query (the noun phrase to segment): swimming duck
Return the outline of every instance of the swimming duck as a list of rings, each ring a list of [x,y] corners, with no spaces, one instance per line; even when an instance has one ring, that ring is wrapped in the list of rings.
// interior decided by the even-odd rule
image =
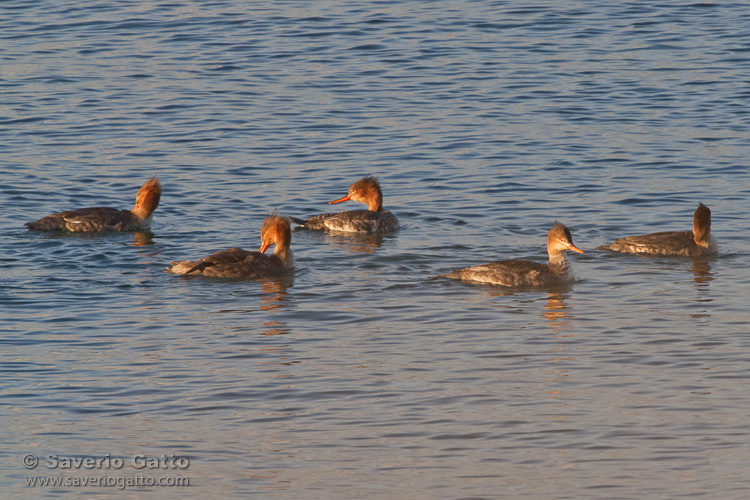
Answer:
[[[246,278],[256,278],[281,274],[290,269],[294,266],[293,252],[290,248],[291,240],[290,224],[287,218],[272,214],[266,218],[261,230],[261,245],[259,251],[247,251],[236,247],[218,251],[206,257],[191,261],[173,261],[166,271],[176,274],[185,275],[199,275],[211,277]],[[276,245],[273,254],[269,256],[263,253],[272,245]]]
[[[700,256],[718,253],[718,244],[711,232],[711,210],[700,202],[694,213],[692,231],[659,232],[645,235],[624,237],[616,240],[612,244],[600,246],[596,250],[608,250],[618,252],[652,254],[659,255]]]
[[[353,200],[369,205],[367,210],[356,210],[316,215],[306,219],[291,218],[292,221],[304,228],[319,230],[365,233],[385,233],[397,231],[400,227],[396,216],[383,208],[382,203],[383,195],[379,184],[376,178],[372,176],[366,176],[350,186],[347,196],[328,203],[333,204]]]
[[[132,210],[120,210],[109,207],[93,207],[55,213],[24,225],[31,230],[58,230],[78,232],[119,231],[124,232],[149,230],[153,213],[158,206],[161,194],[161,186],[159,180],[153,175],[143,185],[138,191],[136,197],[136,204]]]
[[[548,286],[571,282],[574,278],[573,270],[565,256],[565,251],[568,250],[583,254],[582,250],[575,246],[572,241],[572,236],[568,228],[557,221],[548,233],[547,246],[550,263],[546,264],[523,260],[507,260],[488,263],[454,271],[440,277],[480,283],[508,286]]]

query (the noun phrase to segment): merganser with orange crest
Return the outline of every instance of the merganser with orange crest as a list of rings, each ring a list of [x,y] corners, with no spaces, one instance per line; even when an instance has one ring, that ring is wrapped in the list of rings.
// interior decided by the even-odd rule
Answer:
[[[266,218],[261,230],[261,245],[259,251],[247,251],[236,247],[218,251],[206,257],[191,261],[173,261],[165,271],[182,275],[230,278],[257,278],[281,274],[294,267],[294,260],[293,253],[290,247],[291,241],[291,233],[289,219],[273,213]],[[272,245],[276,245],[273,254],[269,256],[264,253]]]
[[[523,260],[509,260],[493,262],[454,271],[439,277],[479,283],[498,285],[509,287],[532,286],[552,286],[572,282],[574,278],[574,274],[569,262],[565,259],[565,251],[568,250],[583,254],[583,251],[573,244],[572,236],[568,228],[557,221],[549,232],[547,246],[550,263],[546,264]]]
[[[711,232],[711,210],[700,202],[694,213],[692,231],[682,231],[660,232],[638,236],[630,236],[618,239],[611,244],[598,247],[597,250],[608,250],[617,252],[650,254],[657,255],[672,255],[693,257],[710,255],[718,252],[718,244]]]
[[[33,222],[29,222],[24,225],[31,230],[58,230],[74,232],[90,232],[113,231],[125,232],[144,231],[150,228],[153,213],[159,205],[161,193],[161,186],[159,180],[153,175],[143,185],[137,193],[135,207],[131,210],[120,210],[109,207],[93,207],[55,213]]]
[[[388,233],[397,231],[400,227],[398,220],[394,214],[384,209],[382,205],[383,195],[379,184],[376,178],[372,176],[366,176],[350,186],[347,196],[328,203],[333,204],[351,200],[360,202],[368,205],[368,210],[356,210],[316,215],[306,219],[291,218],[292,221],[304,228],[316,230],[365,233]]]

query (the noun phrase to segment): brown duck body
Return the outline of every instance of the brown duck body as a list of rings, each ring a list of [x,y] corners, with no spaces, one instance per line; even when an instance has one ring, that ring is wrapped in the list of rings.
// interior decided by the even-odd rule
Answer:
[[[573,281],[574,275],[569,264],[566,259],[562,265],[552,264],[545,264],[523,260],[508,260],[493,262],[451,272],[443,277],[454,279],[506,286],[549,286]]]
[[[567,227],[559,223],[555,223],[554,227],[548,232],[548,247],[549,263],[545,264],[523,260],[513,260],[497,261],[454,271],[440,277],[480,283],[499,285],[511,287],[520,286],[537,286],[542,287],[556,285],[570,282],[574,280],[574,274],[571,266],[565,257],[565,250],[570,250],[580,253],[584,252],[573,244],[571,234]]]
[[[291,232],[289,222],[286,218],[276,215],[272,215],[267,217],[261,230],[261,246],[259,251],[248,251],[236,247],[218,251],[206,257],[191,261],[173,261],[166,271],[175,274],[230,278],[256,278],[281,274],[292,268],[294,264],[293,254],[290,248],[291,238]],[[263,254],[269,246],[275,244],[274,253],[270,256]]]
[[[193,261],[172,261],[170,271],[175,274],[198,275],[213,277],[255,278],[282,274],[290,267],[276,255],[266,255],[258,251],[249,251],[236,247],[218,251],[206,257]]]
[[[306,228],[316,230],[365,233],[388,233],[397,231],[400,227],[397,217],[382,207],[383,194],[376,177],[366,176],[350,186],[347,196],[340,199],[329,202],[331,204],[351,200],[361,202],[368,205],[368,210],[356,210],[316,215],[306,219],[292,218],[292,221]]]
[[[695,211],[693,221],[693,231],[682,231],[660,232],[637,236],[629,236],[618,239],[611,244],[598,247],[597,249],[628,253],[639,253],[657,255],[670,255],[694,257],[715,254],[718,250],[718,244],[711,232],[711,214],[710,209],[701,203]]]
[[[120,231],[135,231],[148,229],[150,225],[150,220],[142,219],[137,217],[127,210],[120,210],[109,207],[93,207],[61,212],[49,215],[39,220],[24,224],[31,230],[62,230],[74,232]]]
[[[121,232],[140,231],[147,230],[150,226],[152,215],[158,206],[161,193],[161,185],[156,177],[151,177],[139,190],[136,197],[136,204],[133,210],[120,210],[109,207],[93,207],[61,212],[49,215],[36,221],[26,223],[25,226],[32,230],[59,230],[75,232],[117,231]]]
[[[350,232],[363,233],[388,233],[397,231],[400,227],[396,216],[390,212],[385,210],[379,212],[368,210],[354,210],[336,213],[322,214],[311,217],[305,220],[293,219],[293,221],[308,229],[316,230]]]

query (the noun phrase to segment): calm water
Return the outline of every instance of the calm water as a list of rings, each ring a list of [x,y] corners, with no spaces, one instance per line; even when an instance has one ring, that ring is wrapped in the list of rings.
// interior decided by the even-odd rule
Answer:
[[[15,0],[0,2],[0,270],[2,349],[0,487],[7,498],[520,498],[539,499],[746,498],[750,488],[748,254],[747,226],[750,191],[750,12],[747,3],[632,2],[324,1],[65,2]],[[292,242],[298,265],[293,275],[259,282],[183,279],[162,272],[170,260],[197,257],[231,246],[256,249],[265,212],[302,216],[330,210],[326,202],[344,195],[350,183],[368,173],[381,177],[386,207],[398,215],[404,229],[384,238],[356,238],[295,231]],[[521,292],[428,279],[455,268],[511,257],[545,260],[545,234],[556,219],[568,225],[585,255],[572,256],[578,281],[563,289]],[[55,211],[99,204],[131,209],[137,188],[150,174],[158,174],[165,190],[150,234],[62,236],[28,233],[21,224]],[[593,248],[625,234],[687,229],[699,200],[710,206],[721,254],[708,260],[604,254]],[[137,475],[188,477],[191,487],[26,487],[27,477],[109,476],[121,480]],[[88,469],[45,466],[47,456],[122,458],[125,467]],[[185,457],[187,469],[135,469],[130,457]],[[41,459],[36,470],[23,467],[26,453]]]

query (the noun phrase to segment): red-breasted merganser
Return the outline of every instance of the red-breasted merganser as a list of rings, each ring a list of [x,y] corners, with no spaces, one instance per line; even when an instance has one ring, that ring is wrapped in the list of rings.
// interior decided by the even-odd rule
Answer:
[[[199,275],[211,277],[244,278],[256,278],[281,274],[294,266],[294,257],[290,248],[291,240],[290,224],[287,218],[272,214],[266,218],[261,230],[261,246],[259,251],[247,251],[236,247],[218,251],[206,257],[193,261],[173,261],[165,271],[183,275]],[[270,245],[275,245],[274,253],[269,256],[264,254]]]
[[[120,210],[109,207],[93,207],[55,213],[33,222],[29,222],[25,224],[30,230],[59,230],[79,232],[118,231],[124,232],[141,231],[149,229],[153,213],[158,206],[161,194],[161,186],[159,180],[153,175],[143,185],[137,193],[135,207],[131,210]]]
[[[549,264],[543,264],[535,262],[522,260],[510,260],[493,262],[454,271],[441,277],[481,283],[509,286],[548,286],[571,282],[574,278],[573,270],[565,257],[564,250],[570,250],[581,254],[584,252],[573,244],[571,234],[567,227],[557,221],[548,234],[547,245],[549,257]]]
[[[597,250],[609,250],[619,252],[653,254],[658,255],[701,256],[713,254],[718,252],[718,244],[711,232],[711,212],[709,208],[700,203],[694,214],[692,231],[683,231],[661,232],[638,236],[630,236],[618,239],[611,244],[598,247]]]
[[[368,210],[356,210],[317,215],[306,219],[291,218],[291,220],[305,228],[316,230],[336,231],[366,233],[385,233],[397,231],[400,227],[396,216],[383,208],[382,203],[383,195],[377,179],[372,176],[367,176],[350,186],[347,196],[330,202],[332,204],[352,200],[367,204]]]

